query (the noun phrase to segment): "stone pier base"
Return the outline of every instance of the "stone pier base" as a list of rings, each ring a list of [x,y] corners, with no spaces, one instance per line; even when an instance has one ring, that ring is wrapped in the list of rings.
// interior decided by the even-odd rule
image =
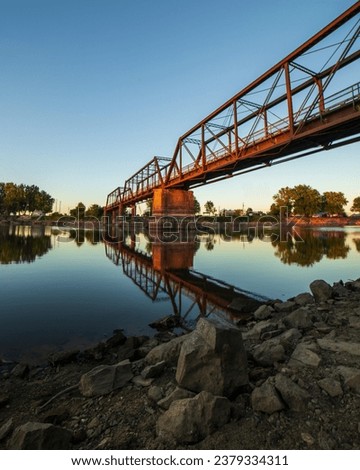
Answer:
[[[164,217],[168,216],[177,218],[194,216],[194,199],[193,192],[179,189],[154,189],[152,215],[156,217]]]

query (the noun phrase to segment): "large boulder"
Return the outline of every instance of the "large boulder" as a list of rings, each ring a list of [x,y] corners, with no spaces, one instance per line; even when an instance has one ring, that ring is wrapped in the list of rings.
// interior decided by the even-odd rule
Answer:
[[[295,328],[303,330],[310,329],[313,325],[310,312],[304,307],[301,307],[289,314],[283,318],[283,323],[289,328]]]
[[[215,396],[208,392],[203,391],[193,398],[182,399],[173,402],[168,409],[158,420],[156,426],[156,431],[159,438],[166,441],[173,439],[178,443],[185,444],[198,442],[206,437],[228,422],[230,418],[231,407],[228,399],[224,397]]]
[[[148,364],[155,364],[164,361],[169,365],[175,365],[178,359],[180,352],[181,346],[186,339],[194,333],[190,333],[190,334],[177,337],[166,343],[161,344],[155,347],[146,355],[145,360]]]
[[[16,428],[10,441],[9,445],[9,449],[14,450],[63,450],[70,449],[70,443],[73,435],[72,432],[67,429],[50,424],[34,422],[29,422]]]
[[[233,324],[219,317],[208,319],[202,318],[198,321],[196,329],[183,344],[181,349],[176,372],[176,380],[180,386],[195,392],[207,391],[216,395],[231,396],[242,386],[248,383],[247,358],[242,339],[241,331]]]
[[[316,303],[324,302],[328,300],[332,297],[333,292],[331,286],[323,280],[314,280],[310,285],[310,289],[314,297]]]
[[[129,360],[125,360],[115,365],[101,365],[82,375],[79,386],[81,394],[87,397],[93,397],[107,394],[117,389],[122,387],[133,378],[131,364]]]

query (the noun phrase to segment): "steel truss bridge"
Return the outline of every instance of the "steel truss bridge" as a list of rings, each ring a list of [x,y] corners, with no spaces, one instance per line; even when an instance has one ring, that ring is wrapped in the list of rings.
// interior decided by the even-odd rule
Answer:
[[[360,32],[360,0],[298,48],[234,96],[179,138],[172,158],[155,157],[142,168],[107,196],[106,214],[116,213],[120,215],[125,208],[153,197],[155,189],[189,189],[322,151],[360,141],[360,70],[358,60],[360,56],[359,40]]]

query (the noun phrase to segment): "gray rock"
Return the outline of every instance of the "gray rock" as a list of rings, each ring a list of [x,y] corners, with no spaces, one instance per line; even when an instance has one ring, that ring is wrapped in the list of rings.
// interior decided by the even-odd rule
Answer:
[[[280,398],[273,384],[268,380],[260,386],[254,389],[251,395],[251,400],[252,408],[256,411],[260,411],[269,414],[279,411],[285,408],[284,404]]]
[[[314,298],[310,293],[306,292],[305,293],[301,293],[297,295],[294,299],[295,303],[301,306],[304,306],[308,304],[312,304],[315,302]]]
[[[296,346],[299,340],[302,336],[301,332],[296,328],[291,328],[286,331],[280,334],[277,338],[277,339],[284,348],[286,352],[292,351]]]
[[[180,352],[181,347],[183,342],[188,339],[189,336],[194,333],[190,333],[190,334],[177,337],[170,341],[166,343],[161,344],[155,347],[146,355],[145,359],[148,364],[155,364],[159,362],[164,361],[169,365],[175,365],[178,359]]]
[[[163,392],[161,388],[161,387],[154,385],[155,386],[151,386],[148,391],[148,396],[152,401],[156,402],[160,401],[163,397]]]
[[[302,330],[311,328],[313,325],[311,318],[310,312],[303,307],[302,307],[289,314],[283,318],[283,322],[287,327],[292,328],[302,329]]]
[[[338,366],[337,371],[342,377],[344,381],[344,384],[352,390],[357,393],[360,394],[360,370],[356,368],[349,367],[343,366]]]
[[[334,379],[329,377],[330,378],[325,378],[320,380],[317,382],[321,389],[323,389],[329,396],[334,397],[339,396],[343,394],[343,391],[340,382]]]
[[[333,295],[335,298],[338,297],[348,297],[351,295],[351,291],[344,286],[343,283],[339,282],[335,282],[337,283],[334,283],[332,289]]]
[[[34,422],[29,422],[16,428],[10,441],[9,445],[9,449],[14,450],[62,450],[71,449],[70,444],[72,437],[72,432],[67,429],[49,424]]]
[[[360,291],[360,279],[357,279],[357,280],[346,283],[345,286],[350,288],[351,290],[356,291]]]
[[[171,403],[177,400],[179,400],[187,398],[193,398],[195,395],[195,393],[185,389],[178,387],[176,387],[171,393],[164,398],[157,402],[158,406],[164,409],[168,409],[170,407]]]
[[[9,395],[1,393],[0,394],[0,407],[7,405],[7,404],[9,401]]]
[[[54,353],[49,356],[49,361],[52,365],[65,364],[69,363],[76,359],[77,356],[79,352],[79,350],[72,350],[68,351],[63,351]]]
[[[9,418],[1,427],[0,425],[0,441],[2,441],[4,439],[12,432],[13,428],[13,418]]]
[[[271,306],[267,305],[263,304],[265,305],[261,305],[254,313],[254,318],[258,320],[263,320],[268,318],[271,317],[274,311],[274,310]]]
[[[332,293],[333,293],[331,286],[323,280],[314,280],[310,285],[310,289],[314,297],[316,303],[324,302],[332,297]]]
[[[259,364],[263,366],[272,366],[276,362],[280,362],[285,360],[286,355],[284,347],[277,341],[270,339],[260,344],[255,346],[252,352],[253,357],[255,361]]]
[[[295,302],[291,301],[287,301],[283,302],[279,302],[274,304],[274,307],[277,312],[282,313],[286,313],[290,312],[296,308],[296,306]]]
[[[307,407],[307,403],[311,396],[305,390],[300,387],[289,378],[282,374],[277,374],[275,378],[275,387],[280,394],[282,398],[289,408],[294,411],[304,411]]]
[[[313,351],[309,347],[309,345],[303,343],[299,343],[295,349],[288,363],[289,367],[308,367],[317,368],[321,362],[321,358]]]
[[[202,318],[198,321],[196,329],[183,344],[181,350],[177,366],[176,379],[179,385],[192,391],[197,392],[205,390],[215,395],[230,396],[242,386],[248,383],[247,364],[246,353],[243,344],[241,331],[233,324],[221,318],[214,317],[210,319]]]
[[[178,443],[184,444],[189,443],[195,443],[203,439],[225,424],[229,421],[231,408],[229,400],[224,397],[215,396],[208,392],[203,391],[193,398],[178,400],[173,402],[170,407],[158,420],[156,426],[156,431],[159,438],[166,441],[172,438]]]
[[[347,341],[334,340],[326,338],[316,340],[321,349],[334,352],[346,353],[357,356],[360,356],[360,343],[347,342]]]
[[[250,330],[243,334],[244,339],[259,339],[261,335],[267,332],[275,330],[278,328],[278,323],[270,319],[266,320],[264,320],[259,322],[252,328]]]
[[[112,366],[103,365],[96,367],[87,373],[82,375],[80,381],[80,390],[82,394],[87,397],[93,397],[107,394],[116,389],[123,387],[126,383],[132,379],[133,375],[130,360],[126,360]]]
[[[161,375],[165,369],[167,363],[163,360],[155,364],[150,365],[146,367],[141,371],[141,375],[144,379],[153,378],[157,377]]]
[[[18,364],[12,369],[11,374],[14,377],[23,378],[27,374],[29,370],[29,366],[26,364],[20,364],[22,363]]]
[[[132,384],[133,382],[136,386],[143,387],[147,387],[151,385],[154,380],[153,378],[148,379],[144,379],[141,375],[137,375],[132,378]]]

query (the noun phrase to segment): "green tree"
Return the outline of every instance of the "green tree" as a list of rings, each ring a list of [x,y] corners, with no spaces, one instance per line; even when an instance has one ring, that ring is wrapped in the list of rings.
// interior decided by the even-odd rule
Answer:
[[[329,191],[323,193],[323,205],[322,207],[323,211],[327,212],[331,214],[342,214],[344,211],[344,207],[348,202],[345,196],[342,192],[337,192]]]
[[[289,213],[292,212],[295,214],[304,215],[308,217],[320,211],[322,203],[322,198],[319,192],[315,189],[307,185],[298,185],[292,188],[288,187],[282,188],[273,196],[274,202],[270,209],[270,213],[274,215],[279,215],[282,207],[287,207]]]
[[[18,185],[11,182],[5,183],[4,190],[5,194],[4,199],[4,205],[5,213],[9,214],[11,213],[16,214],[20,212],[22,207],[23,207],[22,192]]]
[[[212,215],[215,215],[216,213],[216,209],[214,203],[211,201],[207,201],[204,206],[206,212]]]
[[[194,195],[194,210],[195,214],[199,214],[201,211],[201,206],[199,202]]]
[[[85,216],[88,217],[94,217],[98,219],[100,219],[103,215],[103,211],[104,213],[103,207],[98,205],[99,204],[92,204],[85,212]]]
[[[38,187],[34,185],[31,186],[22,184],[18,185],[9,181],[8,183],[0,183],[0,212],[7,214],[11,213],[16,214],[28,212],[33,212],[34,210],[38,210],[47,213],[52,211],[54,200],[49,194],[44,191],[40,191]]]
[[[295,214],[300,214],[309,217],[313,215],[318,212],[321,208],[322,199],[320,193],[315,189],[307,185],[296,185],[292,190],[293,203],[294,205],[293,209]]]
[[[352,207],[349,209],[353,212],[360,212],[360,196],[359,196],[355,198],[354,198]]]
[[[293,200],[293,189],[288,187],[284,187],[279,189],[278,193],[276,193],[273,197],[274,202],[271,206],[270,209],[270,213],[276,216],[280,214],[281,208],[282,207],[286,207],[288,208],[288,212],[291,213],[293,208],[294,201]]]
[[[0,214],[4,213],[5,209],[4,210],[5,192],[5,183],[0,182]]]
[[[75,218],[81,220],[79,219],[84,219],[85,215],[86,207],[82,202],[79,202],[76,207],[70,210],[70,215]]]

